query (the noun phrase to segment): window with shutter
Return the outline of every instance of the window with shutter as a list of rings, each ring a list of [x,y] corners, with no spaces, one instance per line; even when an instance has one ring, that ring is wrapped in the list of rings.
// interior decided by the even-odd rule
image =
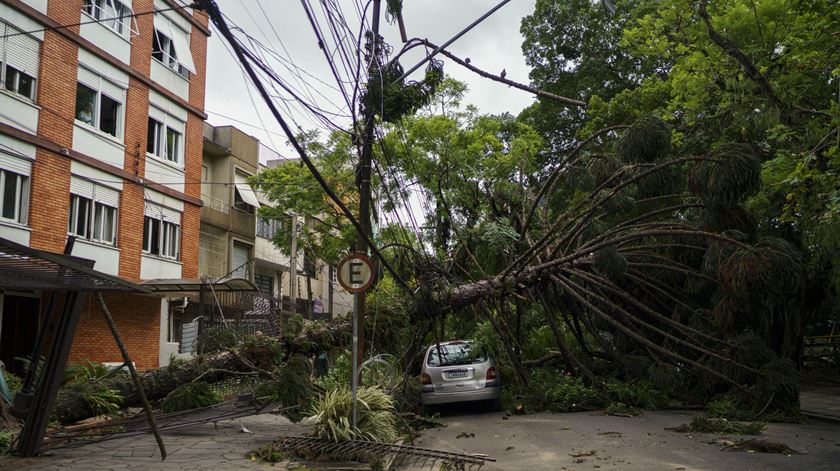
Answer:
[[[116,245],[117,221],[117,215],[119,204],[119,192],[115,190],[72,175],[70,187],[70,209],[68,215],[68,234],[84,239],[110,245]]]
[[[100,24],[110,29],[119,35],[127,39],[129,38],[132,31],[131,24],[133,12],[129,5],[118,0],[84,0],[82,10],[86,14],[90,17],[99,21]]]
[[[84,123],[112,136],[120,138],[122,133],[123,106],[126,90],[115,83],[83,67],[79,67],[76,97],[75,118],[79,122]]]
[[[235,278],[241,278],[250,279],[251,270],[250,269],[250,258],[251,246],[238,242],[234,241],[231,256],[231,276]]]
[[[35,101],[36,84],[39,68],[39,59],[40,41],[7,23],[0,20],[0,88],[16,94],[27,99]]]
[[[156,13],[154,19],[154,27],[152,57],[156,60],[187,80],[190,73],[197,73],[190,48],[190,32],[182,29],[162,13]]]
[[[178,260],[180,255],[181,219],[181,213],[166,207],[147,201],[146,200],[143,231],[143,252],[158,256]]]
[[[150,115],[148,121],[147,148],[147,153],[160,158],[179,165],[183,164],[183,157],[184,149],[183,136],[185,128],[185,123],[174,116],[166,112],[159,109],[155,106],[150,106]]]

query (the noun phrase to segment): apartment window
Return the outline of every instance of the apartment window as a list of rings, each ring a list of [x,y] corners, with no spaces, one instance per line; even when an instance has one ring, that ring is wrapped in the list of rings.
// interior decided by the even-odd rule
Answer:
[[[82,11],[91,17],[99,21],[100,24],[109,28],[121,36],[127,37],[131,30],[130,25],[132,10],[123,3],[118,0],[84,0],[83,9]]]
[[[183,161],[181,157],[183,148],[182,139],[183,133],[178,129],[163,122],[168,119],[160,120],[150,116],[148,122],[147,147],[147,153],[151,154],[169,161],[180,164]]]
[[[258,236],[267,239],[272,240],[275,236],[281,226],[281,222],[277,219],[265,218],[258,218],[256,231]]]
[[[188,78],[190,70],[183,64],[179,60],[179,54],[176,48],[176,42],[172,37],[161,31],[156,28],[153,37],[153,44],[152,57],[184,78]]]
[[[146,202],[143,231],[143,251],[150,254],[175,260],[179,259],[180,245],[180,227],[181,213],[150,202]]]
[[[68,217],[68,234],[74,235],[80,238],[111,245],[116,245],[117,211],[119,196],[119,191],[99,185],[74,176],[71,179],[70,192],[70,209]]]
[[[274,293],[273,286],[274,281],[273,276],[269,275],[259,274],[255,275],[254,284],[259,290],[262,296],[272,297]]]
[[[122,104],[125,91],[108,81],[80,67],[79,74],[80,80],[77,85],[75,117],[77,121],[84,123],[112,136],[117,137],[121,134]]]
[[[77,195],[71,195],[68,228],[68,233],[86,239],[90,238],[90,219],[91,207],[93,203],[91,199],[82,197]]]
[[[0,88],[30,100],[34,101],[36,90],[36,78],[38,71],[40,42],[35,38],[25,34],[12,26],[0,21]]]
[[[26,224],[26,209],[28,205],[29,183],[29,177],[5,169],[0,171],[0,218],[4,221],[22,224]]]
[[[149,216],[144,216],[144,225],[143,251],[166,258],[178,259],[179,255],[180,235],[180,226],[172,222],[163,221]]]
[[[84,239],[115,245],[116,241],[117,208],[77,195],[71,195],[70,209],[68,225],[68,233]]]
[[[239,210],[249,214],[253,214],[260,204],[256,195],[247,180],[247,175],[243,174],[236,170],[234,173],[234,207]]]
[[[251,269],[252,261],[251,252],[252,246],[235,241],[233,243],[231,254],[231,277],[240,278],[251,279]]]
[[[255,207],[245,201],[242,196],[242,193],[237,189],[234,195],[234,207],[239,210],[249,214],[254,214],[255,210]]]

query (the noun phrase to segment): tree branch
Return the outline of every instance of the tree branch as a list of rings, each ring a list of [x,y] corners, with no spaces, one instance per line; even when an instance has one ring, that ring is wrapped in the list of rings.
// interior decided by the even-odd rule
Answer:
[[[700,3],[699,10],[699,15],[705,23],[710,39],[741,65],[747,77],[757,83],[762,91],[770,100],[775,105],[780,106],[781,102],[776,95],[767,79],[744,53],[737,47],[733,41],[717,32],[713,27],[710,16],[706,8],[706,1]]]
[[[567,105],[586,108],[586,102],[565,97],[548,92],[496,75],[492,74],[480,69],[461,59],[444,49],[439,52],[469,70],[481,76],[507,85],[533,94],[548,99]],[[427,40],[422,40],[422,43],[429,47],[436,49],[438,47]]]

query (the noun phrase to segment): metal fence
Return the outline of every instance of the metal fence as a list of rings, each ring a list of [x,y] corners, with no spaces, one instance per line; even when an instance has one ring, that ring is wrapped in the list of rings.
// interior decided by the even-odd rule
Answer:
[[[262,296],[251,292],[206,292],[202,302],[190,303],[182,310],[173,314],[177,327],[173,341],[181,343],[181,353],[194,352],[195,340],[201,334],[210,330],[230,331],[240,335],[254,335],[259,331],[266,335],[280,336],[281,318],[299,314],[308,319],[315,320],[327,320],[331,318],[331,313],[312,313],[312,306],[306,299],[297,299],[293,309],[292,303],[287,296],[280,299]]]

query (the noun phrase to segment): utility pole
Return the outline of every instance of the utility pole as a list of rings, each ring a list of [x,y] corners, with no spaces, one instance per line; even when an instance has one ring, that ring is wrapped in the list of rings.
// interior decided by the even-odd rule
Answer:
[[[372,233],[370,208],[371,204],[371,168],[373,148],[375,117],[375,109],[371,103],[364,107],[364,129],[362,151],[359,164],[359,187],[360,197],[359,220],[365,235],[369,237]],[[379,32],[381,0],[373,0],[372,23],[372,39],[371,52],[372,56],[368,72],[368,91],[377,80],[375,75],[379,68]],[[363,291],[357,295],[358,331],[358,338],[357,365],[361,365],[364,355],[365,321],[365,306],[366,296]],[[356,250],[368,255],[368,247],[363,234],[359,234],[356,243]]]
[[[296,313],[297,285],[297,215],[291,215],[291,239],[289,271],[290,271],[289,286],[289,297],[291,306],[290,310],[293,314]]]

